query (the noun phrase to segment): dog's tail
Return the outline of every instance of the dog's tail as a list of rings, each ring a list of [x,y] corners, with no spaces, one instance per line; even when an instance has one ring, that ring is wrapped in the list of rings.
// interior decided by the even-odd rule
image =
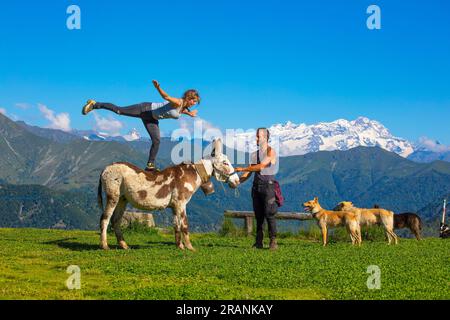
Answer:
[[[97,201],[100,209],[103,210],[103,206],[102,189],[102,177],[103,171],[100,175],[99,180],[97,192]]]
[[[417,215],[418,223],[419,230],[422,231],[423,226],[422,219],[421,220],[420,216]]]

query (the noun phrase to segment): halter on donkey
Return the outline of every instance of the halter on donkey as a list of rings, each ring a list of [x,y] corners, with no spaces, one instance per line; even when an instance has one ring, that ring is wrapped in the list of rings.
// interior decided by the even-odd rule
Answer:
[[[186,207],[194,193],[203,185],[209,183],[213,174],[218,181],[227,183],[232,188],[236,188],[239,183],[239,178],[226,155],[222,151],[222,143],[220,139],[213,141],[213,151],[210,155],[193,164],[182,164],[167,168],[160,172],[147,172],[131,164],[124,162],[111,164],[105,168],[100,176],[98,191],[98,200],[103,212],[100,222],[101,236],[101,245],[102,249],[108,249],[107,238],[107,229],[110,219],[120,248],[128,249],[120,227],[120,223],[126,207],[129,202],[133,207],[143,210],[158,210],[170,207],[174,215],[175,242],[178,248],[193,250],[189,237]],[[105,208],[103,210],[102,189],[104,189],[107,199]],[[185,237],[182,242],[182,233]]]

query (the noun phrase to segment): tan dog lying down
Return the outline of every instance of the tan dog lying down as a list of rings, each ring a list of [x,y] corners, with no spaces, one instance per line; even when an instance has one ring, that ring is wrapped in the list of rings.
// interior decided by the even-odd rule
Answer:
[[[394,212],[380,208],[367,209],[354,207],[352,202],[348,201],[343,201],[338,204],[335,208],[336,211],[349,211],[354,212],[360,215],[360,222],[361,226],[383,225],[385,229],[387,238],[388,240],[388,244],[391,244],[392,239],[396,245],[398,242],[398,238],[394,231]]]
[[[361,237],[359,217],[357,213],[348,211],[332,211],[323,209],[320,205],[317,196],[315,199],[304,203],[304,210],[312,213],[318,224],[321,229],[323,241],[323,246],[326,246],[327,242],[327,231],[328,227],[345,226],[351,237],[352,245],[358,244],[359,246],[361,243]]]

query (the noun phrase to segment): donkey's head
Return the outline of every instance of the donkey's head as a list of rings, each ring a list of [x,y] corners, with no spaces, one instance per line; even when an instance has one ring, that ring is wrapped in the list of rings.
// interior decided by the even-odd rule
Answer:
[[[235,171],[230,161],[226,155],[222,151],[223,147],[221,139],[215,139],[212,144],[213,145],[211,155],[208,159],[211,160],[213,168],[213,173],[215,177],[218,181],[225,182],[232,188],[236,188],[239,184],[239,177]]]

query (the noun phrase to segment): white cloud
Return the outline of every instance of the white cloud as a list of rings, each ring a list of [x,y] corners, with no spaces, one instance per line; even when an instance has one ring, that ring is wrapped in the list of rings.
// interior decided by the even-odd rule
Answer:
[[[0,108],[0,114],[2,114],[6,116],[7,114],[7,112],[5,108]]]
[[[46,119],[50,121],[50,124],[46,127],[53,129],[58,129],[64,131],[71,131],[70,122],[70,117],[68,113],[63,113],[55,114],[55,112],[46,106],[42,104],[38,104],[39,109]]]
[[[195,129],[200,130],[201,127],[202,133],[206,131],[206,130],[211,131],[222,131],[218,127],[214,125],[210,122],[203,119],[197,116],[198,117],[193,118],[189,117],[181,118],[179,120],[179,125],[181,129],[184,129],[188,131],[192,134],[194,133]]]
[[[124,125],[121,121],[117,120],[110,116],[109,115],[106,119],[100,116],[95,112],[93,112],[95,121],[94,129],[98,131],[101,131],[106,133],[111,136],[116,136],[120,135],[120,131],[124,126]]]
[[[420,146],[425,148],[430,151],[435,152],[445,152],[450,151],[450,146],[441,144],[435,140],[431,139],[427,137],[423,137],[419,138],[419,144]]]
[[[27,103],[16,103],[15,106],[16,107],[20,109],[25,110],[29,109],[31,106],[31,104]]]

